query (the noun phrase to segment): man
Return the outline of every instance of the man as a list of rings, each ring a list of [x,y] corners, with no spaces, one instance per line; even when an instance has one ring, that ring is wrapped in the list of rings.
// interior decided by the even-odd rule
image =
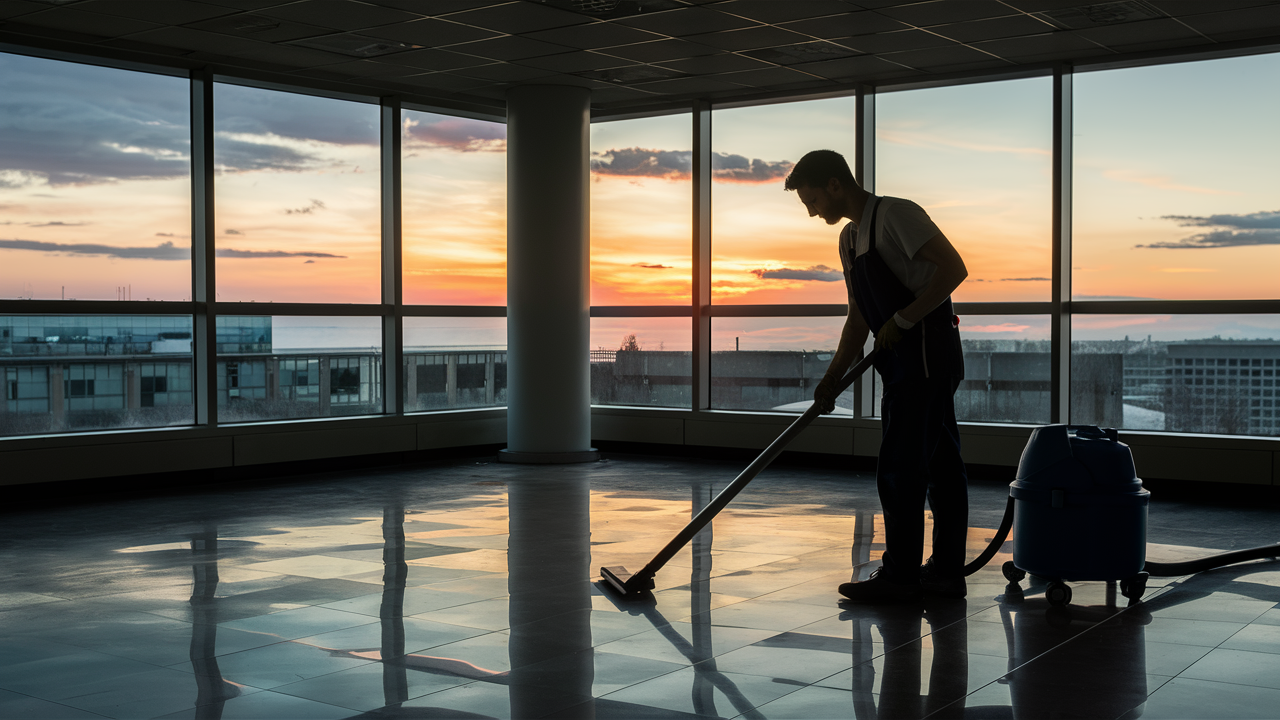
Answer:
[[[967,528],[967,481],[952,398],[964,374],[958,325],[949,296],[968,275],[961,256],[919,205],[903,199],[874,196],[858,186],[843,156],[830,150],[806,153],[785,181],[785,189],[796,192],[810,214],[833,225],[844,219],[851,221],[841,231],[839,249],[849,297],[849,310],[837,351],[813,398],[825,414],[835,408],[835,385],[859,355],[869,331],[875,332],[876,368],[883,380],[882,437],[877,470],[878,490],[884,514],[886,548],[880,568],[866,581],[841,584],[838,591],[848,599],[864,602],[898,602],[918,599],[923,591],[962,598],[966,591],[963,570]],[[934,514],[933,555],[922,569],[925,498]]]

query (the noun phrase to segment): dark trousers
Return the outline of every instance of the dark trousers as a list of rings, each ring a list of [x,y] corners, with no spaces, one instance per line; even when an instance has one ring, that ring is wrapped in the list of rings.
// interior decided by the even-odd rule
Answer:
[[[960,443],[953,398],[958,382],[949,377],[895,383],[886,385],[882,399],[882,438],[877,471],[878,490],[884,515],[886,550],[882,559],[883,571],[891,581],[903,583],[917,582],[923,557],[924,509],[926,498],[934,516],[933,563],[938,572],[948,574],[963,573],[968,523],[967,475],[960,451]]]

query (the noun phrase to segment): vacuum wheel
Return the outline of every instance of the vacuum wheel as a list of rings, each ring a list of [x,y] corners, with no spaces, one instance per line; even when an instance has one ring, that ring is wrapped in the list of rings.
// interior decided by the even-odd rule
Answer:
[[[1026,572],[1016,567],[1012,561],[1006,561],[1002,566],[1002,573],[1006,580],[1012,583],[1017,583],[1022,581],[1026,576]]]
[[[1147,580],[1150,575],[1145,572],[1141,572],[1136,575],[1127,579],[1121,580],[1119,584],[1122,595],[1131,600],[1140,600],[1145,592]]]
[[[1060,607],[1069,604],[1072,596],[1071,588],[1066,584],[1059,581],[1052,581],[1047,586],[1045,592],[1045,596],[1050,605],[1056,607]]]

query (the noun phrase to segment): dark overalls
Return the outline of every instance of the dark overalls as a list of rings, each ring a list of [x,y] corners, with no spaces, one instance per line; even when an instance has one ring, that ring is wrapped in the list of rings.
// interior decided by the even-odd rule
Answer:
[[[892,582],[913,583],[918,580],[923,554],[924,504],[927,499],[934,516],[933,563],[939,573],[955,574],[963,571],[967,531],[967,476],[961,453],[953,398],[964,373],[958,322],[949,297],[901,337],[892,350],[878,354],[874,364],[884,383],[882,399],[882,437],[877,470],[878,490],[884,514],[886,549],[882,560],[883,572]],[[876,249],[876,216],[882,198],[875,198],[869,226],[870,249],[853,260],[849,288],[865,320],[874,334],[896,313],[915,301],[915,295],[897,278]],[[856,254],[856,246],[848,250],[850,257]]]

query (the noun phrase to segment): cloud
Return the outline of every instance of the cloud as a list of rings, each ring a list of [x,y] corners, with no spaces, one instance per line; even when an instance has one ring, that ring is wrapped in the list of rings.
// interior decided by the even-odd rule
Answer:
[[[227,228],[229,229],[224,230],[224,234],[229,235],[245,235],[241,230],[235,229]]]
[[[1135,248],[1182,249],[1205,249],[1248,246],[1280,245],[1280,211],[1261,211],[1248,214],[1218,214],[1206,216],[1192,216],[1172,215],[1162,216],[1161,219],[1175,221],[1180,227],[1208,227],[1221,228],[1208,232],[1194,235],[1178,240],[1135,245]]]
[[[1046,282],[1051,281],[1051,278],[1045,277],[1015,277],[1013,278],[1001,278],[1001,282]]]
[[[312,260],[311,259],[304,261],[303,265],[304,264],[314,264],[316,260]]]
[[[308,215],[312,214],[317,210],[322,210],[327,208],[324,202],[313,198],[308,205],[300,208],[292,209],[285,209],[285,213],[290,215],[301,214]]]
[[[690,178],[692,167],[692,151],[672,151],[631,147],[592,153],[591,170],[596,175],[681,180]],[[714,153],[712,157],[712,174],[715,181],[722,182],[755,184],[775,182],[785,178],[794,164],[789,161],[767,161],[734,154]]]
[[[178,237],[174,233],[158,232],[154,234],[157,237]]]
[[[273,250],[267,251],[260,251],[225,249],[218,249],[216,253],[217,257],[245,259],[294,257],[323,258],[346,258],[347,256],[319,252],[305,251],[294,252]]]
[[[74,222],[70,223],[59,221],[49,221],[51,222],[37,223],[24,223],[31,227],[77,227],[86,225],[89,223],[79,222]]]
[[[628,177],[645,177],[675,180],[690,178],[692,163],[691,151],[670,151],[633,148],[612,149],[602,153],[593,151],[590,163],[592,172],[598,175],[608,175]]]
[[[670,269],[674,266],[669,266],[661,264],[635,263],[630,266],[651,269]]]
[[[462,152],[503,152],[506,148],[507,127],[503,124],[463,118],[445,117],[432,121],[424,121],[406,117],[403,121],[406,138],[405,145],[410,148],[418,147],[444,149]]]
[[[190,247],[179,247],[169,240],[156,246],[138,247],[120,247],[88,243],[74,244],[12,239],[0,239],[0,249],[9,249],[77,255],[102,256],[130,259],[187,260],[190,256]],[[272,258],[295,257],[322,258],[345,258],[346,256],[307,251],[254,251],[227,249],[217,249],[216,257],[235,258]]]
[[[756,159],[749,159],[740,155],[720,153],[714,153],[712,159],[712,177],[719,182],[754,184],[774,182],[784,179],[794,164],[786,160],[773,162]]]
[[[966,324],[963,328],[966,333],[1020,333],[1030,329],[1030,325],[1010,323],[1004,323],[989,325],[970,325]]]
[[[805,269],[782,268],[774,269],[758,269],[750,271],[759,279],[780,279],[810,281],[831,282],[843,280],[843,273],[824,265],[816,265]]]
[[[91,243],[77,244],[58,243],[15,239],[0,239],[0,249],[11,249],[61,253],[77,255],[103,256],[132,259],[183,260],[190,258],[189,248],[175,246],[173,242],[167,241],[152,247],[117,247]]]

